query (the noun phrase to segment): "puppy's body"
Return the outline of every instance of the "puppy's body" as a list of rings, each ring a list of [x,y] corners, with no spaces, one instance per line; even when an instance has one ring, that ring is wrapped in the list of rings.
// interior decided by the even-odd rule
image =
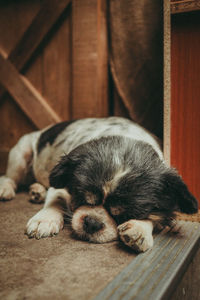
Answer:
[[[31,198],[33,202],[41,202],[45,196],[45,187],[49,188],[49,177],[51,186],[47,192],[44,208],[29,221],[27,227],[27,235],[37,238],[57,234],[63,225],[63,209],[64,205],[73,212],[72,223],[73,232],[80,238],[95,242],[106,242],[116,239],[119,235],[122,241],[129,246],[139,251],[145,251],[153,245],[152,231],[155,220],[163,224],[169,224],[175,208],[188,213],[194,213],[197,209],[197,203],[176,172],[165,164],[158,142],[145,130],[136,124],[126,119],[115,117],[99,119],[93,118],[61,123],[40,131],[24,136],[11,151],[6,176],[0,177],[0,197],[6,199],[13,198],[15,189],[27,176],[29,169],[33,169],[34,176],[37,183],[31,186]]]
[[[134,123],[126,119],[113,117],[108,118],[98,119],[93,118],[80,120],[72,122],[64,122],[59,124],[44,131],[36,132],[33,141],[33,169],[36,181],[47,187],[49,186],[49,175],[51,170],[60,159],[61,155],[70,153],[74,149],[83,144],[89,141],[103,137],[114,136],[121,136],[143,141],[151,145],[158,154],[161,159],[163,158],[159,145],[155,139],[146,131],[141,127]],[[50,138],[52,142],[48,143]]]

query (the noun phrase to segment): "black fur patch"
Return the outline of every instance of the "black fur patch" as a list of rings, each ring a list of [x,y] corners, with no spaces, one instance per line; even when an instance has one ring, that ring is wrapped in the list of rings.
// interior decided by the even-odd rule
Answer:
[[[120,169],[127,170],[127,173],[121,177],[115,189],[107,195],[104,205],[106,209],[110,212],[110,207],[122,207],[123,213],[119,216],[113,218],[119,223],[132,219],[147,219],[151,213],[162,216],[166,219],[170,218],[175,210],[179,210],[186,213],[193,213],[197,212],[198,207],[196,199],[190,193],[181,178],[175,170],[166,166],[152,147],[148,144],[143,142],[117,136],[113,136],[91,141],[80,146],[75,149],[70,153],[62,158],[59,164],[55,166],[50,175],[50,185],[56,188],[62,188],[66,187],[72,196],[75,206],[87,205],[85,196],[87,192],[93,193],[96,197],[95,205],[102,204],[104,196],[103,191],[103,187],[105,183],[110,181],[115,173]]]
[[[74,122],[76,121],[74,120],[70,120],[72,121],[66,121],[59,123],[56,124],[49,128],[41,134],[41,135],[38,142],[37,149],[38,155],[46,145],[48,142],[51,146],[52,145],[58,135],[68,126]]]

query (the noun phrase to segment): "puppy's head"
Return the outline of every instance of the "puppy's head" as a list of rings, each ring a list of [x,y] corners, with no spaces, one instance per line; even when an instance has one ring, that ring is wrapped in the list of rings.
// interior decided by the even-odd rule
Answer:
[[[197,201],[190,193],[180,177],[175,170],[168,167],[161,160],[153,148],[146,143],[126,138],[114,136],[114,137],[101,138],[84,144],[76,148],[70,153],[62,158],[52,171],[50,177],[50,185],[56,188],[67,188],[72,197],[71,207],[74,212],[72,223],[72,227],[76,233],[80,238],[95,242],[104,242],[116,239],[116,224],[120,224],[131,219],[147,219],[157,215],[163,223],[170,219],[175,209],[187,213],[195,213],[197,210]]]

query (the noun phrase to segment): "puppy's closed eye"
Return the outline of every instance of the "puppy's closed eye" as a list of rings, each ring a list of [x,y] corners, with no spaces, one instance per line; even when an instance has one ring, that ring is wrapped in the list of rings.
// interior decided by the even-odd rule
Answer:
[[[125,212],[125,209],[123,207],[119,206],[111,206],[110,208],[110,212],[113,216],[117,216]]]

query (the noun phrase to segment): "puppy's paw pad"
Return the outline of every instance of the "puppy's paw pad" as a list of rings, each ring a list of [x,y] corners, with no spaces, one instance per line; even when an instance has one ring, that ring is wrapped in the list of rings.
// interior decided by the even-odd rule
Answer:
[[[41,210],[41,211],[29,220],[27,224],[25,232],[28,236],[30,238],[34,238],[38,239],[46,237],[53,236],[59,233],[59,232],[63,227],[63,219],[62,215],[57,215],[56,212],[54,216],[52,212],[51,211],[49,215],[48,212],[45,212]]]
[[[128,221],[128,222],[121,224],[118,228],[120,238],[125,244],[133,249],[138,252],[144,252],[153,247],[153,237],[151,231],[150,229],[149,231],[148,225],[141,221],[133,220]]]
[[[35,183],[31,185],[29,189],[30,201],[30,202],[39,204],[44,202],[46,195],[46,188],[40,184],[39,183]]]

